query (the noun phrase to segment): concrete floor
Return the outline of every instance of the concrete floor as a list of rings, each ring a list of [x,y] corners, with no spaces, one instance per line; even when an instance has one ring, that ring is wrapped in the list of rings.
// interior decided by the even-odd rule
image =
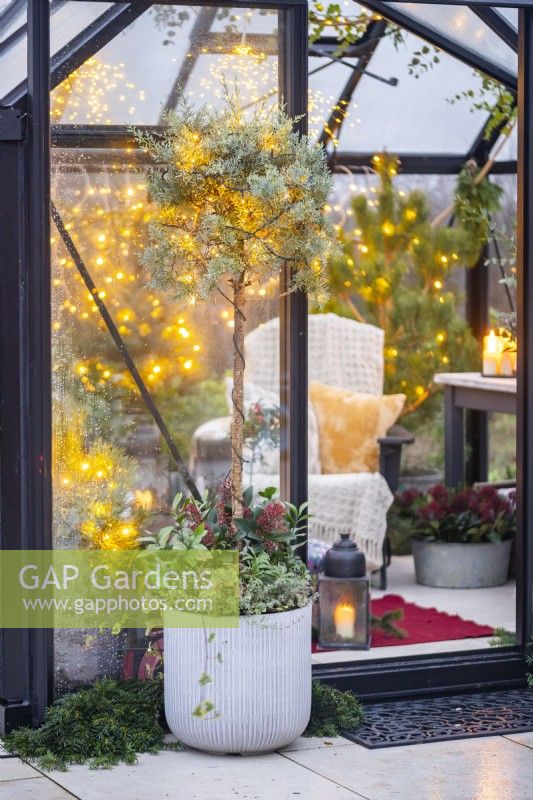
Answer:
[[[388,587],[385,592],[372,588],[372,597],[380,597],[386,594],[399,594],[407,601],[413,602],[423,607],[434,607],[441,611],[496,628],[501,627],[511,631],[515,630],[515,617],[516,590],[514,581],[508,581],[505,585],[493,588],[461,590],[457,589],[441,589],[423,586],[416,583],[412,556],[393,556],[388,572]],[[369,651],[338,651],[313,654],[313,663],[327,663],[382,658],[394,656],[473,650],[489,646],[490,638],[475,638],[431,643],[374,648]]]
[[[141,755],[136,766],[119,766],[111,770],[92,771],[85,767],[73,767],[66,773],[53,772],[46,775],[16,758],[0,758],[0,800],[210,800],[360,800],[530,800],[533,796],[533,733],[512,736],[483,738],[371,751],[343,739],[299,739],[281,752],[258,756],[214,756],[193,751],[167,752],[156,755]]]

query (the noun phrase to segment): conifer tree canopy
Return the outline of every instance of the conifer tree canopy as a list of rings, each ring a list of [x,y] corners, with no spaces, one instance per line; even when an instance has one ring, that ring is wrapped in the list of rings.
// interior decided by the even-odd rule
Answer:
[[[165,118],[168,126],[160,139],[137,131],[137,140],[153,157],[156,165],[149,174],[149,187],[158,210],[150,229],[153,243],[142,256],[152,275],[152,285],[193,303],[217,289],[227,295],[234,308],[234,328],[232,452],[232,491],[234,511],[239,515],[242,509],[242,478],[245,287],[289,270],[291,290],[305,290],[320,306],[327,298],[325,266],[333,248],[334,230],[325,213],[331,182],[323,149],[294,130],[295,120],[288,118],[282,109],[264,104],[246,113],[241,107],[238,95],[226,89],[226,102],[222,111],[194,107],[184,101]]]

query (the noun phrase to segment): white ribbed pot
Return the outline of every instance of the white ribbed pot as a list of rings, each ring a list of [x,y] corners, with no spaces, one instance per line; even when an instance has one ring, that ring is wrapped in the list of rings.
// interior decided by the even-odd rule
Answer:
[[[288,744],[303,733],[309,720],[311,708],[311,604],[303,608],[285,612],[254,616],[241,616],[238,628],[209,629],[197,628],[165,628],[164,685],[166,719],[171,731],[184,744],[202,750],[215,753],[256,753],[272,751]],[[205,702],[215,707],[200,717],[194,714],[194,709],[206,707]]]

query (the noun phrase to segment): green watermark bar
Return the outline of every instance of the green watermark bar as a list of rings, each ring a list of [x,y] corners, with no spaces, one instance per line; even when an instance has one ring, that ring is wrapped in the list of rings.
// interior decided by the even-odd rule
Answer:
[[[130,550],[84,551],[79,550],[29,551],[0,551],[0,628],[57,628],[78,629],[93,628],[117,630],[124,628],[192,627],[239,627],[239,573],[237,552],[197,550],[177,551]]]

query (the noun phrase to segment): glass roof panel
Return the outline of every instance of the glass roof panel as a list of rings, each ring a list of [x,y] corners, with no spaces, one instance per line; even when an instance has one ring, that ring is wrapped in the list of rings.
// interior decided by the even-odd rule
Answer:
[[[10,35],[26,24],[26,3],[19,0],[0,0],[0,42],[4,42]]]
[[[492,62],[498,66],[514,73],[517,71],[517,54],[475,14],[465,6],[460,6],[394,2],[387,2],[383,4],[402,12],[413,19],[421,23],[427,28],[442,34],[452,41]]]
[[[83,2],[54,3],[51,9],[50,30],[50,41],[51,55],[53,56],[115,4],[111,2],[92,2],[83,0]],[[26,34],[19,38],[4,52],[0,52],[0,97],[4,97],[27,78],[27,49]],[[0,39],[4,36],[0,30]]]
[[[227,83],[238,83],[243,103],[251,103],[277,94],[277,40],[278,12],[241,9],[218,10],[202,7],[165,6],[161,5],[148,10],[129,25],[127,29],[99,51],[66,82],[52,92],[52,111],[55,123],[116,125],[133,124],[155,125],[159,123],[163,110],[174,107],[181,88],[196,102],[217,105],[222,97],[220,79],[223,74]]]
[[[365,74],[357,87],[342,127],[339,142],[339,151],[370,153],[383,150],[398,153],[441,153],[466,154],[486,121],[486,111],[472,111],[471,101],[467,99],[456,102],[450,102],[457,93],[471,89],[476,90],[482,82],[471,68],[443,53],[439,64],[417,78],[409,74],[408,66],[413,52],[420,48],[420,39],[407,33],[405,46],[396,47],[390,37],[382,40],[368,66],[368,70],[385,79],[398,78],[398,86],[391,86]],[[350,74],[350,69],[342,64],[333,64],[310,77],[310,126],[315,132],[327,118]],[[310,64],[311,70],[324,63],[324,59],[312,58]]]

